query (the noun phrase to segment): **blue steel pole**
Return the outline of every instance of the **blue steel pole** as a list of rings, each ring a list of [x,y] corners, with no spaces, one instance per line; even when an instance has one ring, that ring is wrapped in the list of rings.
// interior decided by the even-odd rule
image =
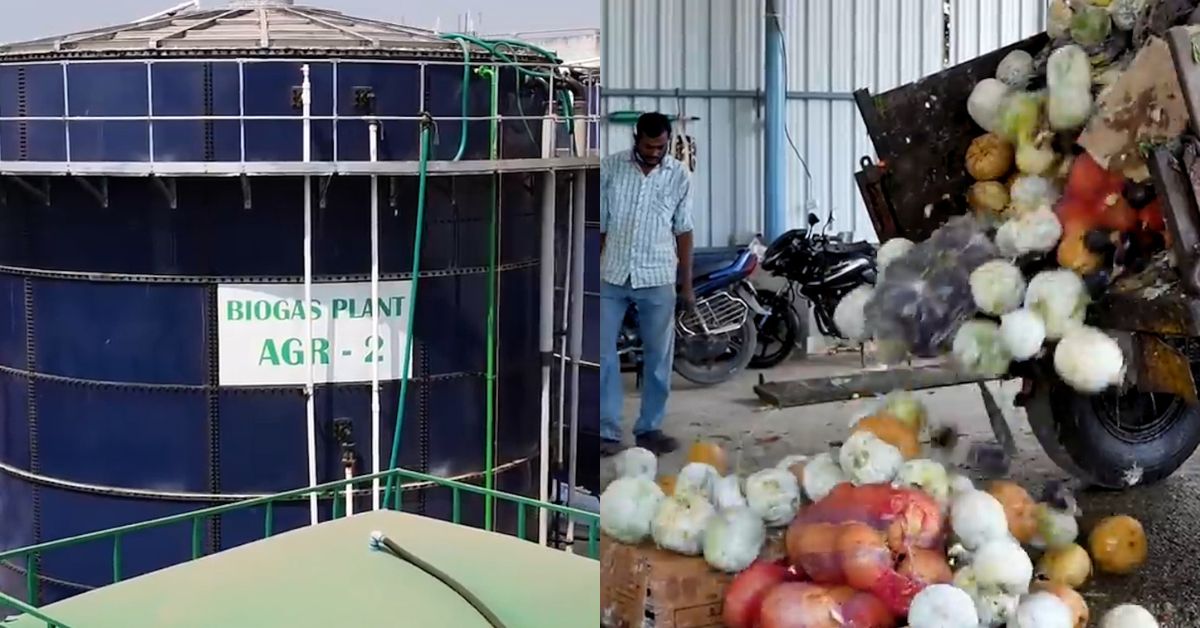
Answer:
[[[785,125],[787,80],[784,71],[784,45],[778,11],[778,3],[774,0],[766,0],[764,97],[765,113],[763,204],[764,210],[764,228],[767,242],[771,242],[787,230],[786,179],[784,172],[786,155],[784,148],[786,137]]]

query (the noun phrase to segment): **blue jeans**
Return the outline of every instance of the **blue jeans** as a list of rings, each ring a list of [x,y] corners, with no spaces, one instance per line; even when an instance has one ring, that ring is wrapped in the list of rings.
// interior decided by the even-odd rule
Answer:
[[[638,435],[661,429],[671,384],[674,350],[674,317],[676,310],[676,289],[674,285],[637,289],[632,288],[628,282],[623,286],[601,282],[600,327],[601,357],[600,396],[601,436],[605,440],[622,441],[623,387],[617,350],[617,339],[626,311],[631,304],[636,307],[643,347],[644,373],[640,414],[634,428],[634,434]]]

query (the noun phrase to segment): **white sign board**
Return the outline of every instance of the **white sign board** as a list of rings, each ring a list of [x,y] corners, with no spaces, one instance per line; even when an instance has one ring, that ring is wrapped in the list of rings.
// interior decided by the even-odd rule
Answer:
[[[400,379],[403,366],[402,352],[405,348],[411,281],[380,281],[378,302],[372,303],[370,282],[312,284],[312,305],[304,308],[304,286],[300,284],[231,284],[218,286],[219,381],[222,386],[295,385],[307,384],[309,361],[314,363],[314,383],[370,382],[372,378],[372,362],[377,363],[380,381]],[[307,346],[307,316],[313,318],[312,347]],[[379,328],[372,330],[372,310],[378,310]]]

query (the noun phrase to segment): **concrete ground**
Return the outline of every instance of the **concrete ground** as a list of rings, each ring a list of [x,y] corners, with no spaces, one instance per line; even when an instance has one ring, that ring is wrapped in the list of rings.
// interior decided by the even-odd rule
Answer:
[[[1099,576],[1082,591],[1092,611],[1093,624],[1106,609],[1125,602],[1142,604],[1158,617],[1163,628],[1194,628],[1200,625],[1200,547],[1191,543],[1200,540],[1200,528],[1191,517],[1200,512],[1200,457],[1193,457],[1176,475],[1156,485],[1139,487],[1123,492],[1085,492],[1079,496],[1084,534],[1101,517],[1114,514],[1132,514],[1142,522],[1149,538],[1149,559],[1139,572],[1125,577]],[[677,378],[664,429],[684,443],[680,451],[660,459],[660,474],[675,474],[682,465],[687,445],[698,438],[723,442],[743,476],[775,463],[787,453],[816,454],[846,437],[851,418],[867,413],[874,403],[868,399],[788,409],[763,409],[752,390],[761,371],[751,371],[724,385],[702,389]],[[962,436],[947,458],[961,470],[980,477],[963,464],[971,442],[994,442],[977,386],[969,385],[916,393],[928,407],[931,423],[955,425]],[[1024,411],[1011,405],[1018,386],[1013,381],[991,388],[1017,440],[1019,453],[1008,476],[1036,494],[1047,479],[1068,479],[1041,450],[1025,420]],[[762,373],[771,381],[853,373],[859,367],[859,356],[842,354],[788,363]],[[627,435],[637,414],[639,400],[631,377],[626,380]],[[602,483],[607,483],[614,476],[611,461],[602,462]]]

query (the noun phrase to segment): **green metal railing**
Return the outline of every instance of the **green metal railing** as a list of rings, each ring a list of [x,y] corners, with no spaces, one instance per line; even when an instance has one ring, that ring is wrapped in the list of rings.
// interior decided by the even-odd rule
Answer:
[[[48,616],[36,607],[39,596],[39,558],[48,552],[87,543],[108,542],[112,547],[112,581],[119,582],[123,577],[122,545],[125,537],[138,532],[186,523],[191,525],[191,560],[205,557],[203,539],[207,521],[216,516],[257,507],[264,507],[264,539],[273,535],[276,503],[307,500],[311,494],[333,499],[333,519],[342,518],[345,489],[349,486],[353,493],[365,492],[355,487],[361,484],[369,485],[376,479],[394,479],[400,487],[383,504],[384,508],[403,512],[402,498],[406,488],[412,488],[414,484],[431,485],[423,490],[440,487],[451,490],[452,504],[451,523],[462,524],[462,499],[464,493],[479,495],[486,500],[512,504],[517,508],[516,537],[527,541],[528,512],[542,509],[584,521],[589,529],[586,555],[595,560],[599,555],[599,515],[585,511],[404,469],[394,469],[376,474],[366,475],[170,516],[0,552],[0,562],[24,565],[27,585],[27,600],[21,600],[0,591],[0,606],[8,606],[44,622],[51,628],[70,628],[67,624]]]

